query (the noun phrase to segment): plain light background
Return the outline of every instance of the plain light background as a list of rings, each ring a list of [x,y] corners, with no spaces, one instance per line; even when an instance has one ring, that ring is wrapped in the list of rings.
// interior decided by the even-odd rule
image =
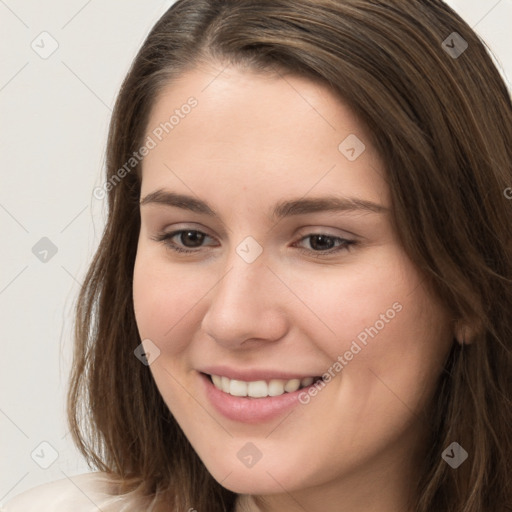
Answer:
[[[102,233],[106,204],[92,196],[93,188],[103,183],[104,155],[108,124],[117,92],[136,53],[150,29],[173,1],[111,0],[56,0],[45,2],[18,0],[0,0],[0,140],[2,155],[0,199],[0,220],[2,231],[0,286],[1,333],[0,410],[1,455],[0,464],[0,504],[35,485],[89,471],[87,466],[72,444],[65,421],[65,395],[71,361],[73,319],[72,311],[82,280]],[[452,0],[447,2],[477,31],[494,54],[510,89],[512,77],[512,0]],[[58,44],[53,54],[46,55]]]

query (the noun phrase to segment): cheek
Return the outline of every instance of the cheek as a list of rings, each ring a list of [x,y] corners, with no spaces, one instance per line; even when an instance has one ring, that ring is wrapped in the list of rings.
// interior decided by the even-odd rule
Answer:
[[[194,307],[204,293],[204,286],[198,278],[197,274],[184,272],[178,265],[171,265],[163,260],[162,255],[151,255],[150,251],[140,250],[137,255],[134,268],[133,287],[134,310],[139,333],[142,339],[150,338],[164,351],[180,351],[187,343],[186,337],[178,334],[186,326]]]
[[[452,342],[450,317],[434,296],[424,288],[421,277],[399,248],[389,247],[380,251],[374,262],[349,271],[332,273],[332,279],[328,274],[305,277],[296,283],[298,293],[318,316],[308,315],[309,321],[299,320],[306,335],[331,361],[328,371],[335,385],[354,391],[339,393],[340,407],[366,414],[380,400],[382,404],[392,400],[400,407],[400,401],[414,409],[424,407],[434,389]]]
[[[332,361],[347,351],[352,352],[346,355],[350,359],[355,359],[354,354],[358,354],[357,358],[363,360],[373,352],[387,352],[393,345],[400,351],[400,344],[408,338],[408,332],[419,328],[421,317],[427,303],[426,299],[419,293],[411,293],[419,284],[419,278],[413,270],[409,269],[397,251],[385,248],[373,251],[377,254],[372,261],[345,267],[320,269],[312,268],[303,272],[289,271],[282,277],[303,303],[293,297],[288,310],[291,321],[306,333],[305,337],[327,354]]]
[[[142,243],[138,250],[134,268],[133,283],[133,298],[136,323],[141,340],[149,339],[156,344],[160,351],[159,357],[151,364],[150,369],[156,385],[166,404],[180,418],[189,417],[192,405],[188,403],[188,395],[180,390],[186,385],[180,366],[188,363],[185,355],[193,332],[187,330],[193,308],[202,294],[200,284],[197,279],[192,278],[177,265],[170,265],[160,251],[159,255]]]
[[[394,262],[375,268],[362,279],[358,275],[344,282],[344,294],[338,294],[337,303],[338,310],[329,309],[330,319],[339,340],[329,344],[328,350],[332,361],[340,363],[331,372],[342,377],[336,380],[343,390],[338,397],[340,410],[353,410],[355,425],[363,419],[388,417],[393,410],[402,421],[413,411],[423,410],[431,397],[452,343],[449,315],[434,297],[423,286],[419,275],[409,262],[396,253],[389,261]]]

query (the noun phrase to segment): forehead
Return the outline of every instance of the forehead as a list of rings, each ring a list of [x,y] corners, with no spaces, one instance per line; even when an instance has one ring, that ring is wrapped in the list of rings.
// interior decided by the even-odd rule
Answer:
[[[152,139],[152,148],[143,159],[141,196],[159,187],[170,186],[186,187],[212,195],[219,188],[237,187],[241,190],[254,190],[260,200],[275,193],[294,195],[303,195],[311,191],[347,192],[383,203],[387,202],[387,192],[383,176],[383,166],[363,126],[349,108],[323,84],[293,75],[267,74],[220,67],[216,69],[202,68],[187,72],[164,89],[153,105],[146,131],[146,140]]]

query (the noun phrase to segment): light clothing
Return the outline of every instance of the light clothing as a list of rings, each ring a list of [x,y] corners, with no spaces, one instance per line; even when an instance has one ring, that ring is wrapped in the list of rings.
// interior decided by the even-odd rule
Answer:
[[[138,496],[135,491],[119,496],[112,494],[113,486],[105,472],[92,472],[61,479],[35,487],[19,494],[0,507],[0,512],[137,512],[153,510],[151,498]]]

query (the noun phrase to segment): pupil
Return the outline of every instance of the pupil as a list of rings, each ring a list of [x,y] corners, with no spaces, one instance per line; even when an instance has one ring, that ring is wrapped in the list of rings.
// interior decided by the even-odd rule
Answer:
[[[312,237],[311,244],[312,248],[317,249],[323,250],[332,248],[333,240],[329,237],[327,237],[323,235],[315,235],[313,236]],[[321,241],[319,245],[317,242],[312,242],[315,240],[319,240],[317,239],[323,240],[324,244],[321,243]],[[326,240],[327,240],[331,243],[328,243],[329,247],[326,248],[324,245]]]
[[[187,238],[191,238],[192,240],[192,247],[196,247],[201,245],[203,239],[203,235],[196,231],[187,231],[182,233],[181,237],[183,242],[185,246],[190,246],[186,244],[188,243],[184,243],[186,237]],[[194,238],[196,243],[194,244]]]

